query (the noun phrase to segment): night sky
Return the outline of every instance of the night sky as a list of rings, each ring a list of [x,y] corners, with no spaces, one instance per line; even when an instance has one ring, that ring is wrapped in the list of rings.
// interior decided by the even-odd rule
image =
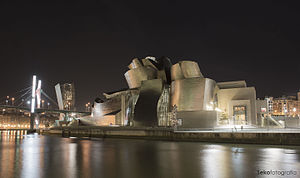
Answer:
[[[85,104],[103,93],[128,87],[123,74],[129,69],[127,67],[133,57],[143,58],[150,55],[157,57],[166,56],[170,58],[173,64],[181,60],[192,60],[197,61],[204,76],[218,81],[246,80],[248,86],[256,86],[257,97],[288,95],[295,95],[299,88],[300,64],[300,12],[298,4],[279,3],[281,1],[257,1],[259,3],[239,1],[232,2],[224,1],[191,2],[187,1],[160,1],[156,3],[152,1],[127,1],[100,0],[92,2],[82,1],[77,3],[73,1],[66,2],[32,3],[28,1],[0,1],[0,37],[1,81],[0,96],[12,95],[16,92],[31,85],[32,75],[36,74],[43,82],[43,89],[54,98],[54,85],[59,82],[74,82],[76,87],[77,107],[82,109]]]

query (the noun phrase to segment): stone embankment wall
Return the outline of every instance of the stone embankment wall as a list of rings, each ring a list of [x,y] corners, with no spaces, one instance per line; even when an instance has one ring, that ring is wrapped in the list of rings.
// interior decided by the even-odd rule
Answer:
[[[65,137],[84,137],[107,138],[127,138],[144,139],[159,140],[180,141],[213,142],[217,143],[252,144],[284,145],[296,145],[300,146],[300,133],[252,133],[230,132],[177,132],[172,129],[158,128],[123,128],[101,127],[78,127],[74,128],[65,128],[46,130],[41,130],[41,134],[50,135],[59,135]]]

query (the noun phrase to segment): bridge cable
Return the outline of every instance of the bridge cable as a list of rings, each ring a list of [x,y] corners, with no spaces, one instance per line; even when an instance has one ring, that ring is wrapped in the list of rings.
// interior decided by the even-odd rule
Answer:
[[[10,93],[10,94],[6,96],[2,96],[0,99],[0,100],[4,99],[3,102],[4,103],[5,103],[7,96],[13,96],[19,93],[21,93],[25,91],[28,91],[26,90],[33,88],[30,86],[25,88],[24,88],[14,93]],[[1,102],[2,104],[2,101]]]
[[[29,100],[32,96],[31,95],[29,96],[23,101],[18,105],[18,107],[22,105],[22,103],[23,105],[25,101]]]
[[[57,106],[59,105],[51,98],[42,90],[41,89],[41,94],[42,94],[51,101]]]
[[[15,103],[16,102],[23,98],[25,95],[30,94],[32,94],[28,92],[31,92],[32,88],[31,90],[32,87],[25,92],[25,93],[20,96],[16,97],[18,99],[15,99]],[[25,100],[24,99],[24,101],[25,101]]]

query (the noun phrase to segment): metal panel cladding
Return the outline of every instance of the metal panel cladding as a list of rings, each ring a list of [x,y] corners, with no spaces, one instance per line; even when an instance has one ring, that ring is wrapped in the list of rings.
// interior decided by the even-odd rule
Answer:
[[[212,80],[207,78],[201,78],[197,77],[199,78],[193,78],[178,80],[173,81],[171,87],[171,106],[175,105],[178,107],[178,111],[188,111],[207,110],[210,103],[214,101],[214,95],[216,83]]]
[[[143,66],[139,60],[138,58],[134,58],[131,63],[128,67],[130,69],[134,69],[140,67],[142,67]]]
[[[183,79],[186,78],[193,78],[198,77],[203,78],[203,76],[201,72],[197,62],[191,61],[181,61],[176,64],[173,65],[171,69],[171,75],[172,81],[177,80]]]
[[[143,81],[142,84],[139,97],[135,107],[134,116],[134,126],[157,126],[158,124],[157,111],[157,105],[163,89],[163,83],[161,79],[153,79],[155,80],[151,80]]]
[[[141,67],[135,68],[128,71],[124,74],[129,87],[130,88],[137,88],[141,86],[141,82],[147,80],[155,79],[157,75],[157,71],[153,68],[150,66],[143,66]]]

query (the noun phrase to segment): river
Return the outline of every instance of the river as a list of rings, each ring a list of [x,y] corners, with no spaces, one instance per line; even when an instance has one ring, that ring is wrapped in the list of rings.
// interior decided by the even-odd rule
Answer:
[[[13,133],[1,132],[0,143],[0,178],[20,177],[37,178],[41,177],[54,178],[80,177],[84,178],[95,177],[110,177],[143,178],[149,177],[154,178],[184,177],[182,178],[203,177],[280,177],[300,177],[300,147],[293,146],[283,146],[232,144],[219,144],[211,143],[156,141],[128,139],[90,139],[66,138],[51,136],[44,136],[36,134],[23,135],[17,132]]]

